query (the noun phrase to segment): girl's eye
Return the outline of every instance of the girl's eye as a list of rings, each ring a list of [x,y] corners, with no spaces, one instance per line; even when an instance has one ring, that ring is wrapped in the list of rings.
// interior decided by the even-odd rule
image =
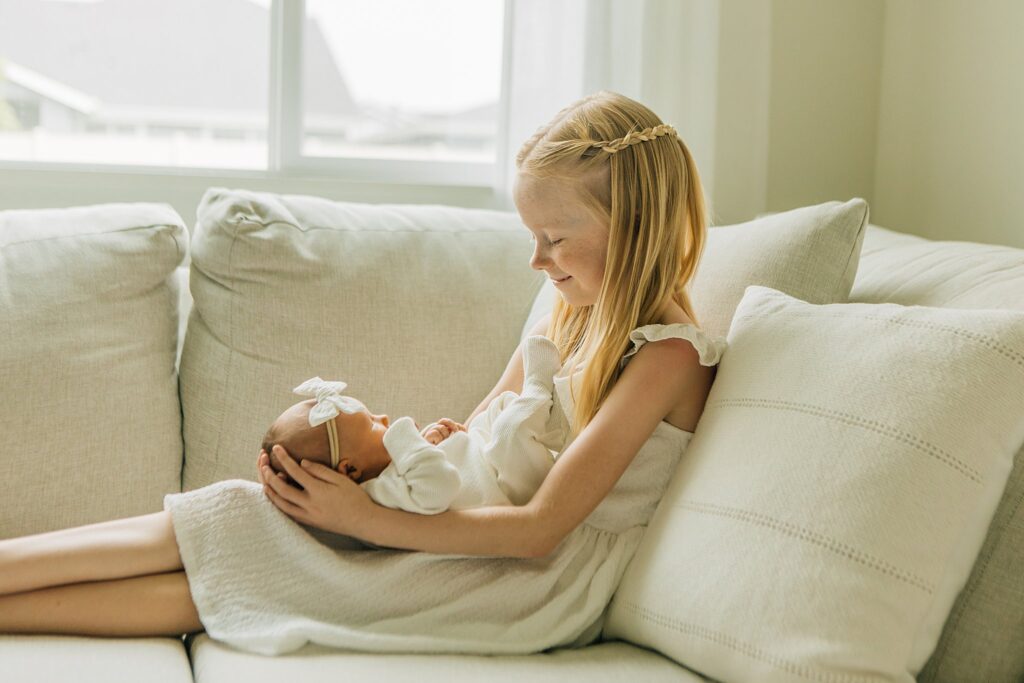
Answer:
[[[553,246],[554,246],[564,241],[563,239],[559,239],[551,242],[549,243]]]

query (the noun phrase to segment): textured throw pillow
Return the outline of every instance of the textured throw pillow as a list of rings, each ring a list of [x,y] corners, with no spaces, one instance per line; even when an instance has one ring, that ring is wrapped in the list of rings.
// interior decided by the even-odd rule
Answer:
[[[1024,497],[1024,447],[1015,456],[1015,464],[981,550],[967,583],[953,606],[935,650],[917,678],[919,683],[1024,683]],[[956,241],[934,241],[869,225],[864,241],[859,269],[849,301],[863,303],[893,302],[905,305],[950,306],[958,308],[1009,308],[1024,312],[1024,250],[1007,246]]]
[[[868,204],[862,199],[856,198],[843,202],[833,201],[774,214],[736,225],[711,227],[699,268],[690,286],[691,299],[701,328],[714,336],[725,336],[733,313],[747,285],[767,286],[812,303],[825,304],[846,301],[856,274],[860,250],[869,216]],[[546,278],[520,334],[523,339],[540,318],[551,311],[556,293],[553,285]]]
[[[811,305],[767,287],[749,287],[733,318],[724,355],[700,423],[612,603],[604,634],[656,649],[707,676],[727,681],[802,682],[912,681],[935,646],[943,624],[979,550],[1024,435],[1024,314],[1002,310],[966,310],[880,304]]]
[[[0,433],[4,438],[0,490],[0,539],[159,511],[166,493],[179,491],[182,454],[181,423],[175,360],[177,344],[179,284],[173,273],[188,251],[188,233],[180,217],[168,205],[139,203],[0,212]]]
[[[373,410],[396,418],[407,414],[423,425],[442,416],[462,421],[491,390],[516,346],[515,336],[540,283],[529,266],[530,236],[513,212],[426,205],[375,205],[333,201],[317,197],[210,188],[202,199],[192,244],[191,287],[193,303],[181,358],[181,390],[186,452],[184,487],[189,490],[228,478],[256,479],[256,457],[265,429],[286,407],[303,399],[291,390],[313,376],[348,382],[347,391]]]

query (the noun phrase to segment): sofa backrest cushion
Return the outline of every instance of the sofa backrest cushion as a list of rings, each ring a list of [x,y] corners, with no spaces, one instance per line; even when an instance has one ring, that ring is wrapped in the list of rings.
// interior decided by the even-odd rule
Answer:
[[[311,376],[348,382],[346,393],[393,420],[408,414],[423,425],[443,416],[462,421],[491,390],[517,345],[519,330],[544,276],[529,267],[530,237],[515,213],[428,205],[376,205],[340,202],[315,197],[210,188],[202,199],[192,243],[190,286],[193,302],[181,358],[181,386],[186,452],[184,487],[189,490],[228,478],[256,479],[256,457],[266,429],[285,408],[304,399],[291,391]]]
[[[921,683],[956,683],[964,681],[984,681],[988,683],[1018,683],[1024,680],[1024,494],[1024,448],[1016,454],[1014,466],[980,552],[965,585],[952,608],[934,652],[916,679]],[[975,309],[996,308],[1024,310],[1024,250],[1005,246],[955,241],[934,241],[870,225],[863,247],[860,266],[850,297],[851,301],[867,303],[891,302],[912,305]]]
[[[0,378],[0,433],[5,436],[3,463],[4,480],[0,483],[0,538],[36,533],[162,510],[163,495],[179,491],[182,456],[181,425],[175,358],[178,331],[179,281],[172,275],[187,253],[189,235],[182,221],[170,206],[162,204],[110,204],[61,209],[0,211]]]

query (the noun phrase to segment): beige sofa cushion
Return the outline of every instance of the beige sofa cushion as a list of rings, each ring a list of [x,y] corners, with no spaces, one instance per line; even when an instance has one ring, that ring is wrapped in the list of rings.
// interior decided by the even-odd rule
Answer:
[[[293,654],[275,657],[266,657],[236,650],[202,634],[197,636],[191,650],[196,683],[220,683],[231,680],[240,680],[249,683],[279,683],[283,680],[297,680],[303,683],[337,683],[341,681],[380,681],[388,683],[593,683],[597,681],[604,683],[700,683],[707,680],[659,654],[624,643],[598,644],[579,649],[564,648],[531,655],[380,654],[349,651],[309,644]]]
[[[347,392],[394,419],[408,414],[423,425],[442,416],[462,421],[490,391],[517,345],[517,334],[543,277],[529,267],[530,237],[515,213],[436,206],[374,205],[330,201],[322,198],[210,188],[201,201],[192,247],[191,289],[193,304],[181,358],[181,385],[186,453],[184,484],[186,490],[228,478],[256,479],[255,464],[261,438],[272,420],[297,400],[291,389],[312,376],[348,382]]]
[[[85,683],[192,683],[193,677],[189,659],[180,637],[155,637],[121,638],[32,635],[0,635],[0,660],[2,667],[0,678],[5,683],[49,683],[64,682]]]
[[[806,301],[822,304],[846,301],[857,269],[860,251],[869,213],[868,205],[863,199],[855,198],[845,202],[833,201],[769,215],[739,224],[711,227],[698,271],[690,287],[691,298],[700,326],[714,336],[725,336],[733,313],[748,285],[760,285],[774,288]],[[554,287],[546,277],[521,332],[523,339],[542,316],[551,311],[556,293]]]
[[[968,581],[955,602],[934,652],[918,677],[919,683],[1019,683],[1024,680],[1024,493],[1024,447],[1016,454],[1014,467]],[[953,241],[934,241],[869,225],[862,252],[861,262],[850,301],[873,303],[891,301],[907,305],[946,306],[957,308],[1005,308],[1024,311],[1024,250],[1005,246]]]
[[[179,216],[166,204],[109,204],[76,208],[0,211],[0,378],[0,433],[5,435],[3,469],[5,476],[0,485],[0,538],[46,531],[161,510],[163,494],[179,491],[182,450],[175,356],[177,343],[178,281],[172,273],[188,252],[188,234]]]
[[[875,680],[912,681],[935,646],[943,624],[979,550],[1024,435],[1024,314],[1005,310],[977,311],[881,304],[810,305],[770,288],[749,287],[733,318],[724,355],[701,421],[612,603],[605,633],[656,649],[714,679],[789,682],[809,680],[862,681]]]

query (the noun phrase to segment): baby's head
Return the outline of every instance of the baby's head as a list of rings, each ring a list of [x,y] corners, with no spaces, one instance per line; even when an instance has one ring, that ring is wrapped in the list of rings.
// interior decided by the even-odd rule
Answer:
[[[383,444],[383,437],[390,423],[388,415],[376,415],[369,412],[363,404],[357,402],[363,409],[352,414],[341,411],[332,418],[337,434],[339,461],[335,469],[360,484],[379,475],[390,464],[391,458]],[[264,436],[262,446],[269,456],[271,469],[288,475],[272,450],[273,444],[281,445],[297,464],[303,459],[315,461],[328,467],[332,467],[329,435],[326,422],[311,427],[309,416],[311,409],[318,403],[316,398],[305,400],[290,406],[274,421]]]

